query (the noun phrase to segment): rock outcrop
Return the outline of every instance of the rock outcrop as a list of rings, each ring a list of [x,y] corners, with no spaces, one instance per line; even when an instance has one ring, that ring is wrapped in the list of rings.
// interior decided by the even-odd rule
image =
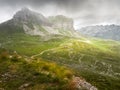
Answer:
[[[83,79],[82,79],[79,77],[73,77],[73,79],[70,84],[70,90],[99,90],[94,86],[93,86],[89,83]]]

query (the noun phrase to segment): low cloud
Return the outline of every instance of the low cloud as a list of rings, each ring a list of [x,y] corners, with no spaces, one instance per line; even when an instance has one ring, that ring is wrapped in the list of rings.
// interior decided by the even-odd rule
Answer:
[[[0,18],[0,22],[2,22],[6,20],[11,18],[14,14],[15,12],[19,10],[23,7],[29,7],[31,9],[41,13],[46,16],[61,14],[74,18],[75,22],[75,24],[77,27],[82,26],[98,24],[107,24],[111,23],[120,24],[120,11],[119,13],[120,7],[120,0],[0,0],[0,14],[1,12]]]

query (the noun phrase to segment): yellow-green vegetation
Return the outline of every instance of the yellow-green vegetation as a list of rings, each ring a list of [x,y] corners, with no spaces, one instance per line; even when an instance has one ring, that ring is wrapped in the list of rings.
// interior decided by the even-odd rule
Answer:
[[[19,55],[15,52],[10,54],[8,51],[4,50],[3,49],[0,53],[0,89],[11,90],[19,90],[17,89],[24,90],[22,89],[27,90],[64,90],[68,88],[68,84],[69,82],[72,78],[74,74],[73,71],[63,66],[57,65],[56,63],[43,60],[44,59],[31,59],[28,57],[24,57]]]
[[[68,38],[69,37],[62,37],[62,39],[60,38],[56,38],[60,36],[55,36],[47,40],[44,40],[43,37],[37,36],[32,36],[24,34],[12,34],[14,35],[2,36],[4,37],[0,36],[0,47],[7,49],[11,51],[16,51],[20,54],[25,55],[29,55],[29,56],[40,53],[42,51],[47,50],[45,49],[50,49],[58,46],[62,43],[66,41]]]
[[[120,61],[120,53],[119,49],[120,46],[119,42],[103,40],[91,39],[83,39],[85,40],[79,39],[69,39],[69,40],[62,44],[58,47],[54,48],[50,50],[47,50],[39,56],[45,59],[52,60],[61,64],[64,65],[68,66],[74,69],[75,70],[77,70],[78,74],[86,79],[94,85],[100,90],[119,90],[120,86],[119,81],[120,83],[120,67],[119,69]],[[118,47],[118,50],[115,49],[117,49]]]

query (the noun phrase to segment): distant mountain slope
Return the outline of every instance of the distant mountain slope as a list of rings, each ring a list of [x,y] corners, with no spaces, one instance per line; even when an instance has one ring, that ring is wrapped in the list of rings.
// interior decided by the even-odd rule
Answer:
[[[100,25],[96,25],[98,26],[88,26],[80,29],[79,32],[85,35],[96,37],[103,38],[103,39],[107,39],[120,40],[120,26],[118,25],[104,25],[106,26]]]
[[[61,15],[62,16],[56,16],[54,20],[54,21],[45,17],[41,14],[30,10],[28,8],[24,8],[22,9],[15,14],[11,20],[5,22],[0,25],[0,33],[4,34],[6,34],[4,35],[9,34],[9,35],[15,33],[23,33],[31,35],[33,35],[46,36],[46,37],[50,35],[58,35],[71,36],[69,37],[73,36],[77,36],[75,35],[79,36],[73,28],[73,20]]]

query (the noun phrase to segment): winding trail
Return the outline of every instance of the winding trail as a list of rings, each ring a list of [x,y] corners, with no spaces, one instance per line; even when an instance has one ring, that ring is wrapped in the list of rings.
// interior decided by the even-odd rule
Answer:
[[[51,50],[53,50],[55,48],[51,49],[44,50],[38,54],[32,55],[31,58],[34,58],[41,55],[45,52]]]

